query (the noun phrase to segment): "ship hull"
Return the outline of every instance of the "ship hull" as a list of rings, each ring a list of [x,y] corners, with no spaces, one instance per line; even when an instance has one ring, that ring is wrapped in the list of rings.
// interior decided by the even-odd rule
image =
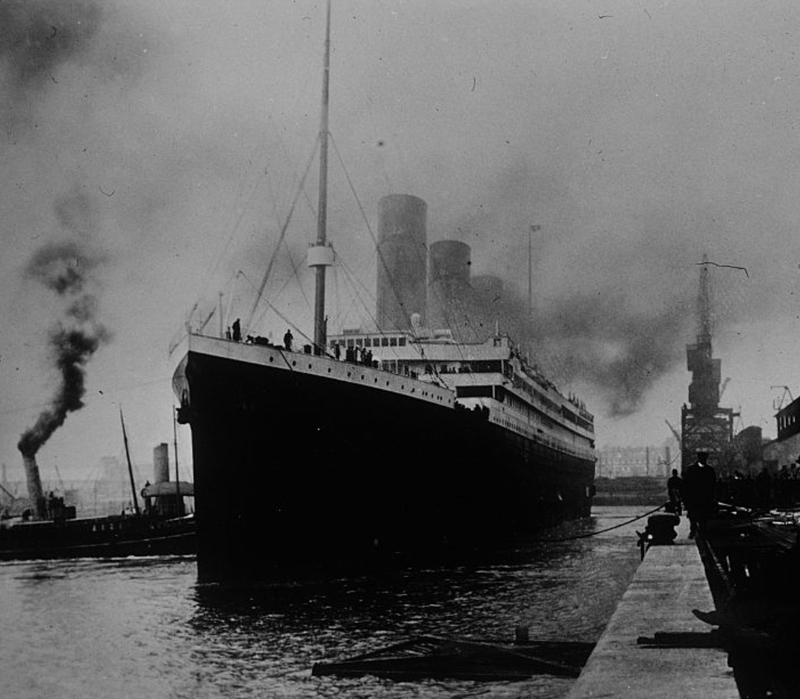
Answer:
[[[188,351],[177,375],[176,390],[184,399],[183,418],[191,423],[198,532],[198,571],[201,579],[246,578],[266,576],[287,564],[340,565],[378,560],[400,553],[411,554],[479,545],[493,539],[530,533],[561,521],[590,515],[594,462],[561,453],[495,424],[483,413],[412,396],[379,388],[387,373],[314,356],[314,373],[288,369],[288,358],[306,355],[285,353],[272,366],[241,361],[233,357]],[[325,361],[339,371],[343,365],[353,367],[351,381],[326,377]]]

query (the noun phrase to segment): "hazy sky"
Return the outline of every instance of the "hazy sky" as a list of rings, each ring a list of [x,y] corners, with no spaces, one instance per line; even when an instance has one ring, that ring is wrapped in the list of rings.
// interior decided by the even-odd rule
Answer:
[[[330,236],[345,266],[330,277],[331,325],[359,322],[344,309],[355,293],[374,304],[374,257],[367,221],[374,231],[378,199],[388,193],[411,193],[428,201],[428,241],[453,237],[472,245],[473,272],[497,274],[526,298],[529,226],[542,226],[533,240],[536,343],[563,391],[577,390],[596,414],[598,444],[657,444],[670,436],[665,419],[678,426],[688,384],[684,346],[694,338],[698,264],[702,257],[733,267],[710,267],[715,313],[714,347],[729,381],[722,403],[742,411],[742,425],[757,424],[774,436],[773,403],[785,386],[800,396],[793,358],[798,337],[800,164],[800,9],[796,2],[720,0],[333,0]],[[43,479],[88,474],[101,456],[121,454],[119,407],[123,407],[135,462],[149,475],[154,444],[172,440],[169,343],[197,301],[196,319],[213,309],[221,290],[228,321],[248,314],[252,288],[266,267],[318,130],[324,3],[307,0],[131,0],[127,2],[29,1],[0,4],[0,156],[2,327],[0,342],[0,456],[12,478],[23,476],[17,443],[45,409],[75,406],[38,453]],[[275,308],[311,335],[308,305],[291,284],[295,264],[308,299],[313,295],[302,253],[315,234],[316,179],[311,175],[269,290]],[[72,329],[92,341],[75,349],[72,369],[85,369],[85,396],[60,398],[49,338]],[[257,313],[260,333],[281,336],[287,323],[275,312]],[[189,463],[189,428],[180,427],[182,458]]]

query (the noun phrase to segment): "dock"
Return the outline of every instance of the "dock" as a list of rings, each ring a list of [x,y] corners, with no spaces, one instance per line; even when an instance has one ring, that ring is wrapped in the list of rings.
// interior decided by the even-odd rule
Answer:
[[[701,697],[705,699],[740,699],[732,669],[728,666],[728,655],[719,642],[717,629],[702,622],[693,615],[692,609],[707,611],[715,608],[700,554],[694,541],[688,538],[688,521],[684,516],[677,528],[678,535],[673,544],[652,546],[648,549],[630,584],[575,684],[566,699],[598,699],[603,696],[618,699],[673,699],[677,697]]]

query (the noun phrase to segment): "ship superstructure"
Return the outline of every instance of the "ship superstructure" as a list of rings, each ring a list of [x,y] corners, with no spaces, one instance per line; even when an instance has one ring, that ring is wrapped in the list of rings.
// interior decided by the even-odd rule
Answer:
[[[416,333],[366,333],[352,331],[330,338],[331,352],[361,364],[370,364],[394,373],[455,391],[455,407],[486,412],[489,420],[530,439],[544,441],[555,449],[586,459],[594,459],[594,418],[577,398],[563,396],[554,384],[528,363],[521,349],[506,336],[497,334],[480,343],[457,343],[448,330],[430,334],[419,328]]]

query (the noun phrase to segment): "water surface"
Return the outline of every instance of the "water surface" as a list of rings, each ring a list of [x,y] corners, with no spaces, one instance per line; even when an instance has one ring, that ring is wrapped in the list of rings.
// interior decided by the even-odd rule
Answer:
[[[635,530],[645,527],[643,520],[611,531],[565,541],[519,543],[466,562],[395,570],[381,575],[298,580],[238,591],[198,583],[193,558],[157,558],[0,563],[0,684],[2,695],[22,699],[121,699],[136,696],[158,698],[321,697],[396,699],[411,697],[563,697],[574,680],[543,676],[520,682],[427,681],[397,682],[370,677],[355,679],[310,676],[314,662],[336,660],[425,634],[466,639],[512,639],[516,625],[529,625],[531,639],[597,641],[639,562]],[[647,508],[602,507],[589,520],[564,525],[545,533],[553,539],[580,537],[624,522]]]

